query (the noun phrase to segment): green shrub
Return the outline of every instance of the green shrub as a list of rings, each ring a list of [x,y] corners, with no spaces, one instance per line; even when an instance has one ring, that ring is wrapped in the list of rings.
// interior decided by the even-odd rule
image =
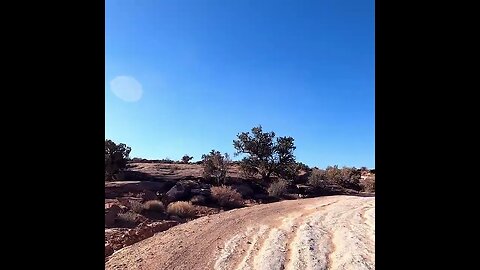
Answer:
[[[105,180],[115,180],[118,173],[126,168],[128,161],[131,148],[122,143],[117,144],[110,140],[106,139],[105,142]]]
[[[263,181],[268,182],[272,173],[283,178],[292,179],[296,173],[296,162],[293,153],[296,148],[292,137],[279,137],[275,138],[275,132],[263,132],[261,124],[251,129],[251,132],[243,132],[237,135],[237,140],[232,141],[236,150],[235,155],[244,154],[248,155],[241,161],[241,169],[248,175],[260,175]]]
[[[182,163],[188,164],[193,157],[186,155],[185,154],[182,158]]]
[[[326,179],[329,183],[335,184],[347,188],[357,190],[361,190],[360,182],[361,176],[361,172],[354,167],[344,167],[340,170],[337,165],[334,166],[328,166],[325,171]]]
[[[226,180],[227,171],[231,164],[231,161],[228,154],[226,152],[223,156],[219,151],[212,150],[208,155],[202,155],[203,162],[202,165],[204,170],[203,174],[204,178],[209,179],[214,179],[217,185],[225,184]]]

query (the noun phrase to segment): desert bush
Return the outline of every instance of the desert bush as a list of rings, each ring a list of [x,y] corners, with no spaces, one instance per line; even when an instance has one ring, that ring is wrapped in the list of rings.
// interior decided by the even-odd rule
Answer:
[[[337,165],[334,166],[328,166],[325,171],[326,179],[331,183],[339,185],[346,188],[357,190],[361,190],[360,182],[361,176],[361,172],[354,167],[344,167],[340,170]]]
[[[212,187],[211,190],[211,195],[213,199],[217,201],[220,206],[225,207],[239,207],[243,205],[243,200],[241,194],[232,188],[224,185],[217,187]]]
[[[131,228],[136,226],[140,217],[140,215],[136,213],[130,211],[123,213],[119,213],[116,219],[120,227],[124,227]]]
[[[327,175],[325,170],[323,170],[316,168],[318,169],[313,169],[311,173],[308,178],[308,182],[307,180],[308,185],[312,186],[316,188],[324,188],[329,182],[327,178]]]
[[[160,212],[164,212],[165,210],[164,204],[160,201],[156,200],[150,200],[144,203],[144,209],[150,211]]]
[[[129,159],[129,155],[131,150],[131,148],[122,143],[117,144],[110,140],[106,139],[105,142],[105,180],[115,180],[118,173],[126,168]]]
[[[143,204],[138,201],[132,200],[128,203],[130,203],[130,208],[131,208],[133,212],[140,214],[142,213],[145,208],[144,209],[144,204]]]
[[[375,175],[371,176],[369,176],[364,179],[362,183],[362,190],[368,192],[375,192]]]
[[[128,162],[133,163],[137,163],[148,162],[148,160],[143,158],[133,157],[135,158],[133,158]]]
[[[182,158],[182,163],[188,164],[190,161],[191,159],[192,161],[193,157],[186,155],[185,154]]]
[[[298,171],[302,170],[307,172],[311,170],[310,169],[309,166],[301,162],[297,162],[296,165],[296,170]]]
[[[357,169],[354,167],[343,167],[341,176],[342,174],[341,180],[339,184],[344,187],[346,188],[353,189],[358,191],[362,188],[360,184],[361,175],[361,171]]]
[[[328,166],[325,170],[325,177],[327,181],[333,184],[339,184],[341,181],[342,176],[342,172],[341,169],[338,168],[338,165],[333,165],[335,166]]]
[[[204,170],[203,174],[204,178],[209,179],[214,179],[217,185],[225,184],[226,180],[227,171],[231,164],[231,161],[228,154],[226,152],[223,156],[219,151],[212,150],[208,155],[202,155],[203,164],[202,165]]]
[[[201,205],[205,204],[206,200],[205,196],[201,195],[196,195],[192,197],[190,201],[192,202],[190,203],[197,205]]]
[[[183,201],[178,201],[168,204],[167,209],[167,213],[172,215],[176,215],[183,218],[190,218],[195,216],[196,214],[195,208],[192,204],[191,202]]]
[[[168,158],[162,159],[157,161],[156,163],[159,163],[172,164],[176,162],[174,161],[167,157]]]
[[[247,157],[243,158],[241,167],[247,174],[260,175],[265,182],[269,181],[272,174],[285,178],[290,179],[294,177],[296,173],[296,164],[293,152],[296,148],[294,145],[294,139],[291,137],[277,137],[275,141],[275,132],[262,132],[262,125],[251,129],[251,134],[248,132],[243,132],[237,135],[237,140],[232,141],[236,150],[235,155],[244,154],[248,155]]]
[[[268,189],[267,190],[269,195],[275,197],[280,197],[286,193],[288,187],[288,183],[287,181],[283,179],[279,179],[278,181],[271,183]]]

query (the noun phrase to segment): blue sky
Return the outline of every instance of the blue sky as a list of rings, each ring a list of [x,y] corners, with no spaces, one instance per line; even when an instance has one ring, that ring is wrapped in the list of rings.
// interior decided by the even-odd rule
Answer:
[[[169,158],[177,161],[186,153],[198,160],[212,149],[234,154],[232,142],[238,133],[261,124],[265,131],[274,131],[279,136],[292,136],[295,140],[297,160],[310,166],[325,167],[329,165],[375,167],[375,92],[374,1],[334,0],[300,1],[188,0],[106,0],[105,63],[105,137],[118,143],[122,142],[132,147],[131,157],[155,159]]]

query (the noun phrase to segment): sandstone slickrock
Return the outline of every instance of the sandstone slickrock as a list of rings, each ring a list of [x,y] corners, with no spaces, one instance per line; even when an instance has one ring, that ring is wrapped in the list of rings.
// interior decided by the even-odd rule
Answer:
[[[318,269],[361,270],[375,269],[375,198],[356,196],[328,196],[315,198],[285,201],[222,212],[216,215],[206,216],[174,227],[136,244],[120,250],[109,256],[104,269],[174,269],[178,270],[197,269],[232,270],[261,269],[277,270]]]

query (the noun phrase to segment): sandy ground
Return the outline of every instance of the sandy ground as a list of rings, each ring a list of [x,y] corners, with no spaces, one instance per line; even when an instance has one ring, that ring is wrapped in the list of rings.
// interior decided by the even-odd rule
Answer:
[[[287,201],[244,208],[204,217],[172,228],[167,231],[159,233],[152,237],[115,252],[106,263],[105,269],[213,269],[217,270],[256,269],[274,270],[279,269],[291,270],[296,269],[375,269],[375,197],[340,196],[325,197]]]

